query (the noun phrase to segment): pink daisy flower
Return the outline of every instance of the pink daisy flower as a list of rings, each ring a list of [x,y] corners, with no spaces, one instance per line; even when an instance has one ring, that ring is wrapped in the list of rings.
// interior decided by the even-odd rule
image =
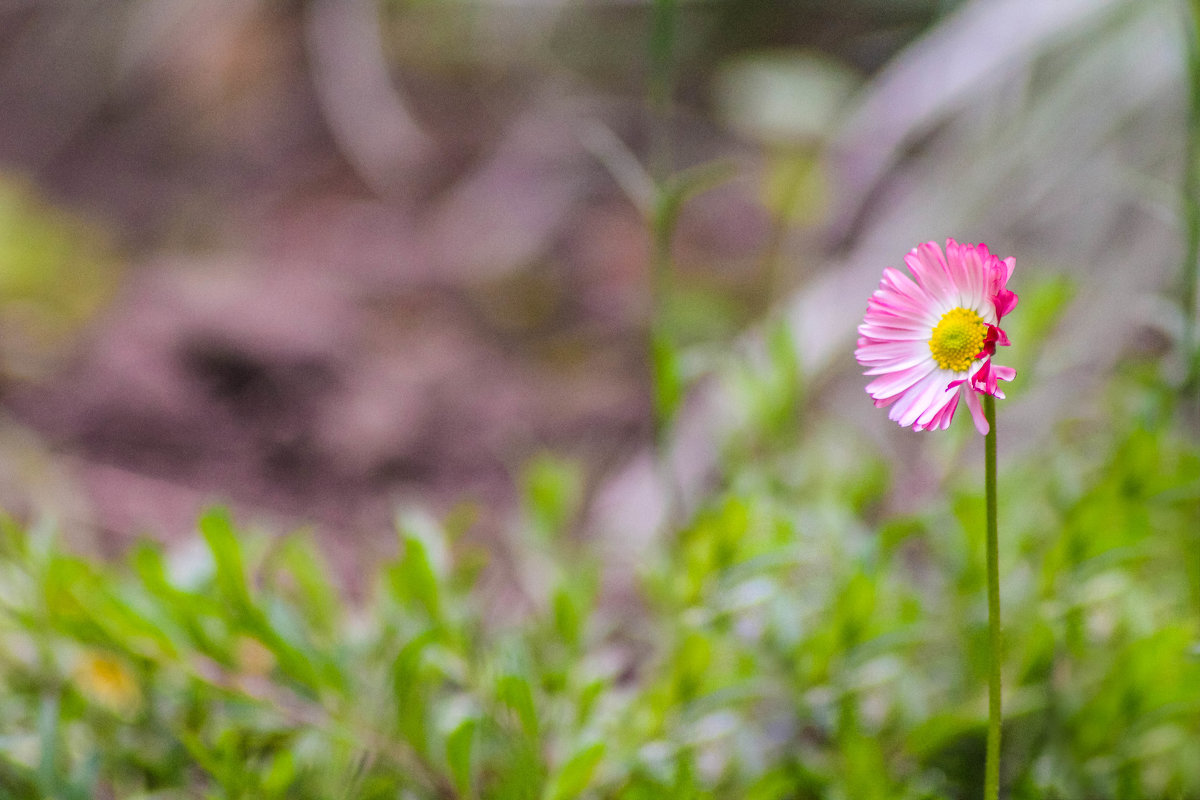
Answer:
[[[936,242],[921,243],[904,258],[916,281],[894,268],[885,268],[879,287],[869,299],[864,321],[858,328],[859,337],[855,356],[869,376],[878,376],[865,388],[877,407],[891,406],[888,418],[915,430],[947,429],[961,397],[965,397],[977,430],[986,435],[988,428],[978,395],[983,392],[1004,399],[997,380],[1012,381],[1016,370],[991,363],[996,346],[1010,343],[998,322],[1017,305],[1017,295],[1005,287],[1015,265],[1014,258],[998,259],[985,244],[961,244],[947,238],[945,256]]]

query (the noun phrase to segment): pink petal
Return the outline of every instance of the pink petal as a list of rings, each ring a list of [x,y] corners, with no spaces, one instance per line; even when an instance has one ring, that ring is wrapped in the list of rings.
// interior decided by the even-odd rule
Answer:
[[[921,429],[928,429],[933,427],[933,420],[938,419],[947,406],[958,396],[958,392],[942,386],[936,396],[932,399],[928,408],[917,420],[917,426]]]
[[[948,268],[940,248],[933,242],[926,242],[911,251],[904,258],[905,263],[916,277],[918,282],[937,303],[942,312],[956,303],[957,290],[948,272]]]
[[[863,372],[863,376],[876,376],[916,368],[926,364],[931,368],[935,365],[927,353],[925,354],[916,354],[904,360],[894,361],[873,366]]]
[[[1015,259],[1010,258],[1001,261],[997,259],[990,272],[989,292],[997,314],[997,321],[1015,308],[1019,297],[1013,292],[1007,289],[1006,285],[1015,267]]]
[[[995,375],[1001,380],[1007,381],[1011,381],[1015,378],[1016,372],[1015,368],[998,365],[993,365],[992,370]]]
[[[869,320],[861,324],[858,329],[858,334],[880,341],[890,341],[902,339],[928,341],[931,335],[932,326],[914,327],[904,327],[880,324]]]
[[[962,245],[948,237],[946,249],[947,261],[956,290],[955,306],[975,310],[981,307],[985,298],[986,273],[983,265],[990,256],[985,245]]]
[[[889,343],[867,343],[860,346],[855,353],[856,358],[861,365],[872,369],[864,374],[879,374],[880,370],[899,370],[914,366],[920,363],[933,363],[929,349],[921,342],[900,341]]]
[[[920,319],[930,325],[936,324],[938,304],[930,294],[906,275],[893,268],[885,268],[879,288],[872,296],[868,303],[886,303],[891,311],[904,311],[916,319]]]
[[[888,416],[904,427],[911,427],[930,410],[931,405],[936,404],[939,409],[947,400],[942,397],[945,393],[945,382],[939,370],[924,378],[900,397]]]
[[[921,430],[927,430],[940,429],[944,430],[948,428],[958,404],[960,396],[960,394],[956,392],[950,395],[950,399]]]
[[[870,396],[876,399],[884,399],[891,398],[910,391],[913,386],[921,382],[932,372],[936,370],[936,366],[932,361],[931,361],[882,376],[868,384],[866,390]]]
[[[979,433],[986,436],[990,428],[982,409],[978,395],[968,387],[963,389],[966,396],[967,405],[972,417],[975,426]]]
[[[981,366],[971,373],[969,381],[970,387],[979,392],[992,395],[1002,399],[1006,396],[998,387],[997,379],[1010,380],[1015,376],[1015,369],[994,365],[990,357],[981,360]]]

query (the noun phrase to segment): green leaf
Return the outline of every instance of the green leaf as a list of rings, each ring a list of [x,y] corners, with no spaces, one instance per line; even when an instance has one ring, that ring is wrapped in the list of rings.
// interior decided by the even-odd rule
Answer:
[[[425,649],[436,640],[437,631],[428,630],[407,642],[401,649],[392,663],[391,678],[395,707],[397,731],[420,753],[426,753],[428,749],[426,725],[426,713],[429,694],[423,671]]]
[[[132,555],[132,565],[144,588],[157,602],[157,607],[179,626],[194,646],[212,656],[222,650],[204,623],[205,619],[217,615],[219,610],[211,597],[182,590],[173,585],[167,575],[161,552],[155,546],[139,545]]]
[[[535,743],[522,737],[509,737],[508,741],[503,742],[503,757],[495,760],[489,766],[496,771],[494,776],[489,776],[487,796],[488,800],[532,800],[544,792],[545,780],[545,770]]]
[[[571,648],[577,647],[581,640],[583,625],[583,615],[569,588],[561,585],[555,592],[553,598],[553,612],[555,632],[562,641]]]
[[[525,467],[522,478],[526,511],[535,532],[545,539],[563,531],[578,511],[582,495],[583,483],[581,469],[577,463],[543,453],[530,461]]]
[[[253,607],[244,567],[241,548],[226,509],[214,508],[206,512],[199,521],[199,528],[213,555],[218,591],[237,613],[243,614]]]
[[[472,753],[478,722],[473,718],[468,718],[463,720],[447,738],[446,745],[447,763],[458,792],[464,796],[471,796],[471,791],[473,770],[472,763]]]
[[[194,732],[186,730],[182,730],[177,733],[180,743],[184,745],[188,753],[197,765],[215,779],[220,780],[226,770],[222,761],[216,753],[205,743],[201,737]]]
[[[389,574],[391,588],[396,599],[404,605],[415,604],[424,609],[430,620],[441,623],[442,613],[439,580],[432,564],[426,544],[415,535],[403,535],[403,553],[400,561]]]
[[[39,796],[35,771],[13,760],[5,752],[0,752],[0,800],[19,800]]]
[[[555,775],[547,788],[544,796],[549,800],[568,800],[574,798],[587,789],[598,766],[604,755],[606,747],[603,742],[596,742],[582,748],[569,758]]]
[[[29,560],[29,537],[24,528],[15,520],[6,513],[0,512],[0,558],[11,559],[18,562]]]
[[[509,674],[500,678],[497,687],[497,699],[515,712],[527,737],[532,740],[538,738],[539,722],[531,687],[527,678],[519,675]]]
[[[886,759],[880,741],[876,738],[854,733],[842,736],[839,745],[845,783],[849,796],[863,800],[891,800],[896,794],[889,778]]]
[[[295,780],[297,772],[294,752],[289,749],[281,749],[271,760],[268,767],[263,771],[261,779],[261,790],[269,796],[284,797]]]
[[[775,436],[780,436],[795,428],[800,400],[800,364],[794,336],[786,318],[779,317],[768,327],[766,341],[770,371],[761,393],[763,407],[762,412],[764,427]]]
[[[313,548],[310,542],[300,538],[291,538],[283,543],[276,556],[279,562],[293,580],[296,589],[295,594],[306,623],[323,634],[331,635],[336,632],[337,621],[340,615],[340,601],[336,590],[331,584],[328,577],[328,568]]]
[[[799,790],[799,776],[794,774],[787,766],[775,768],[763,774],[752,783],[747,792],[745,800],[784,800],[795,797],[806,797],[810,794]]]
[[[675,689],[680,702],[688,702],[696,698],[703,690],[713,657],[713,648],[711,640],[702,631],[691,631],[686,634],[677,648],[674,665],[676,677]]]
[[[588,682],[579,689],[576,702],[576,724],[582,727],[587,724],[600,698],[609,687],[610,682],[607,678],[601,677]]]
[[[169,637],[161,629],[161,620],[150,619],[118,592],[112,580],[97,567],[79,558],[57,554],[50,558],[42,580],[47,605],[55,619],[56,626],[78,640],[153,658],[174,656],[176,650]]]
[[[256,604],[250,590],[243,561],[242,551],[227,511],[219,508],[206,513],[200,520],[199,527],[212,552],[216,573],[217,592],[228,606],[230,620],[235,626],[261,640],[276,658],[280,669],[292,679],[314,691],[324,686],[336,686],[340,681],[336,671],[327,667],[323,673],[312,662],[317,653],[307,653],[285,638]]]

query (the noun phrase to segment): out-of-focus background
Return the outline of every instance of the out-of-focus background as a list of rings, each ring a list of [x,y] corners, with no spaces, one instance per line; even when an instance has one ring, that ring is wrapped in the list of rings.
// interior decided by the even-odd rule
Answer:
[[[354,541],[387,524],[399,501],[507,503],[520,465],[544,448],[582,459],[592,488],[621,473],[652,437],[647,336],[657,313],[680,348],[726,347],[769,313],[791,313],[798,348],[813,378],[846,376],[853,325],[878,272],[917,242],[951,235],[1019,256],[1018,289],[1073,275],[1076,305],[1030,386],[1019,427],[1039,430],[1092,395],[1104,370],[1125,351],[1166,351],[1180,322],[1169,295],[1180,264],[1179,184],[1184,149],[1183,12],[1176,2],[1019,2],[681,3],[665,44],[655,44],[652,4],[632,2],[89,2],[6,2],[0,44],[0,196],[4,505],[27,518],[49,512],[105,541],[133,534],[178,535],[205,502],[225,501],[291,522],[309,520]],[[719,160],[727,173],[680,205],[663,289],[655,297],[649,181]],[[812,400],[841,411],[865,406],[834,385]],[[879,433],[888,448],[918,446],[890,431]]]
[[[168,797],[173,789],[241,796],[485,797],[969,798],[979,794],[985,652],[980,540],[981,441],[965,418],[944,435],[903,431],[870,405],[854,355],[855,329],[883,269],[923,240],[983,241],[1017,262],[1008,352],[1019,374],[1000,407],[1004,597],[1010,616],[1005,787],[1015,797],[1200,797],[1200,760],[1183,755],[1200,731],[1195,650],[1200,584],[1196,381],[1188,375],[1199,209],[1185,203],[1200,160],[1200,67],[1192,5],[1175,0],[0,0],[0,505],[19,522],[0,526],[5,590],[0,675],[11,694],[0,754],[0,796]],[[312,531],[313,552],[277,543],[297,527]]]

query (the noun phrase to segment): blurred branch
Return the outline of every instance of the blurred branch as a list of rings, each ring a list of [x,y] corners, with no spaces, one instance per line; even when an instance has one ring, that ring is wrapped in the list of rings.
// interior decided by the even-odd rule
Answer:
[[[646,220],[654,213],[657,190],[653,179],[643,167],[634,154],[609,127],[593,119],[579,128],[578,136],[584,148],[605,167],[630,201]]]
[[[1039,0],[977,0],[956,11],[905,50],[869,84],[837,138],[837,150],[843,162],[853,162],[853,168],[842,169],[838,195],[839,208],[834,216],[834,238],[845,243],[854,235],[886,175],[900,159],[906,147],[945,118],[976,101],[979,92],[1004,80],[1068,37],[1077,35],[1129,6],[1116,0],[1059,0],[1050,4]]]
[[[405,101],[390,79],[376,7],[373,0],[309,0],[306,22],[306,38],[311,60],[312,78],[323,114],[337,145],[359,175],[373,190],[382,195],[394,195],[404,182],[411,179],[411,169],[426,157],[434,145],[410,114]]]

